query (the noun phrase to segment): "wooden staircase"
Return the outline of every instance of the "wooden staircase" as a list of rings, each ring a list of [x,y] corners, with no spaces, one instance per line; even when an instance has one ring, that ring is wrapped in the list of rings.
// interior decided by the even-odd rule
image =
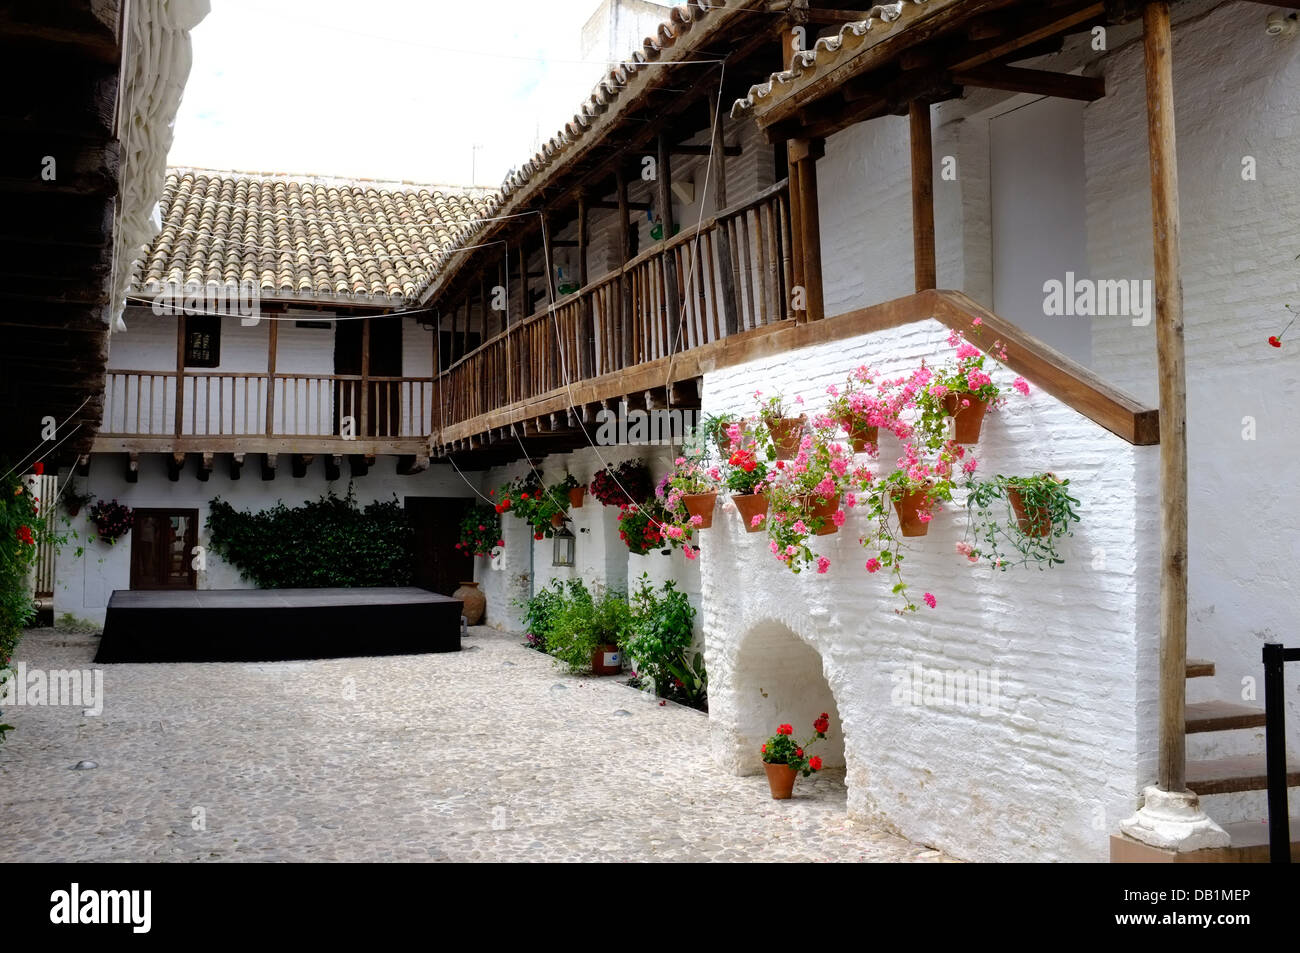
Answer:
[[[1254,820],[1223,825],[1232,840],[1229,846],[1181,853],[1148,846],[1121,834],[1111,837],[1111,862],[1175,862],[1179,863],[1268,862],[1269,856],[1267,823]],[[1267,789],[1267,776],[1264,753],[1256,755],[1187,761],[1186,787],[1200,797]],[[1265,727],[1266,719],[1264,708],[1233,702],[1212,701],[1186,704],[1186,734]],[[1187,659],[1186,678],[1214,677],[1216,669],[1213,660]],[[1300,818],[1293,817],[1290,822],[1292,860],[1300,863]],[[1287,759],[1287,787],[1300,787],[1300,763]]]

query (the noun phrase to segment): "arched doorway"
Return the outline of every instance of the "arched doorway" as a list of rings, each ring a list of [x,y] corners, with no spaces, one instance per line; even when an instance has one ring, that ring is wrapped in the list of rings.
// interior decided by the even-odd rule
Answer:
[[[759,753],[762,744],[782,722],[792,724],[795,737],[801,740],[813,734],[813,722],[823,711],[830,715],[831,726],[825,741],[820,741],[812,752],[820,756],[826,769],[838,769],[841,777],[846,764],[843,731],[837,702],[826,678],[820,653],[784,623],[770,620],[755,625],[739,638],[729,690],[712,711],[731,741],[730,764],[738,774],[756,774],[762,771]]]

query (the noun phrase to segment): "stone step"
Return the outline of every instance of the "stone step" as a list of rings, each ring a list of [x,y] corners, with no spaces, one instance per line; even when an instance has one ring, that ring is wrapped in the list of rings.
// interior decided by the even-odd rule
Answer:
[[[1186,678],[1211,677],[1215,675],[1215,663],[1210,660],[1190,658],[1186,660]]]
[[[1243,728],[1264,727],[1266,720],[1264,709],[1237,703],[1217,700],[1187,704],[1185,710],[1186,732],[1191,733],[1215,731],[1223,731]]]
[[[1235,757],[1195,761],[1188,761],[1186,771],[1186,782],[1188,789],[1200,796],[1259,790],[1265,790],[1267,786],[1267,776],[1264,756]],[[1290,762],[1287,766],[1287,787],[1300,787],[1300,763]]]
[[[1112,863],[1264,863],[1269,862],[1268,825],[1259,819],[1223,825],[1230,838],[1230,846],[1182,852],[1153,847],[1135,840],[1124,834],[1112,835],[1110,841],[1110,858]],[[1291,860],[1300,863],[1300,818],[1292,817],[1290,821],[1291,843]]]

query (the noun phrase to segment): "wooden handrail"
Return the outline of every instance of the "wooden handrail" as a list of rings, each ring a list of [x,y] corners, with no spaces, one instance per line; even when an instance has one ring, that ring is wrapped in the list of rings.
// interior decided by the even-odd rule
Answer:
[[[847,339],[933,318],[951,328],[969,331],[978,317],[990,338],[1000,338],[1008,349],[1005,365],[1133,446],[1155,445],[1159,442],[1158,412],[1104,382],[1088,369],[1032,337],[959,291],[930,290],[805,324],[783,322],[746,331],[681,352],[570,385],[445,427],[440,437],[444,444],[546,414],[566,412],[572,404],[582,405],[663,387],[665,383],[693,379],[708,372],[820,344]]]

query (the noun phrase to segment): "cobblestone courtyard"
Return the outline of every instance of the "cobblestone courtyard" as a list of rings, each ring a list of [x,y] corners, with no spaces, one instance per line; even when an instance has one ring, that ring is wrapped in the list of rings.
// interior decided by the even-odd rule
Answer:
[[[940,853],[845,819],[843,772],[799,780],[793,801],[772,801],[763,776],[732,778],[709,759],[707,716],[672,704],[664,706],[614,680],[572,677],[509,635],[477,627],[458,654],[254,664],[173,664],[104,666],[104,714],[86,717],[79,707],[7,707],[3,718],[16,727],[0,750],[0,861],[93,861],[669,860],[934,861]],[[16,659],[45,670],[90,668],[97,638],[45,630],[29,632]],[[92,770],[70,769],[84,759],[99,764]]]

